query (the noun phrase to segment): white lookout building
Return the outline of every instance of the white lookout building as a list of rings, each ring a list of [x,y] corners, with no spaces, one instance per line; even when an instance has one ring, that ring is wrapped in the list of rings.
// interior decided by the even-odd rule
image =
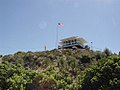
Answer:
[[[59,47],[58,45],[59,50],[61,48],[74,48],[75,47],[83,49],[86,48],[85,43],[86,43],[88,42],[84,39],[77,36],[73,36],[73,37],[66,38],[59,41]]]

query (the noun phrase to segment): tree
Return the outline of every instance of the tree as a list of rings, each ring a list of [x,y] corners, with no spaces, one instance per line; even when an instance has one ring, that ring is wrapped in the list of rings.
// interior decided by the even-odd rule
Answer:
[[[120,56],[111,56],[105,59],[100,60],[100,62],[96,65],[91,68],[87,69],[84,74],[82,78],[82,80],[80,80],[81,86],[80,90],[99,90],[97,89],[104,90],[119,90],[120,88]]]
[[[113,54],[112,53],[108,48],[105,48],[104,50],[104,54],[105,53],[107,57]]]
[[[0,64],[0,88],[3,90],[23,90],[27,89],[27,85],[32,86],[32,80],[35,78],[36,74],[33,70],[24,70],[26,69],[19,64],[17,65],[11,64],[13,63],[4,62]],[[32,88],[30,89],[32,90]]]
[[[120,55],[120,50],[119,52],[119,57]]]
[[[105,58],[105,53],[104,53],[100,51],[96,51],[96,57],[95,55],[96,59],[97,60],[104,58]]]

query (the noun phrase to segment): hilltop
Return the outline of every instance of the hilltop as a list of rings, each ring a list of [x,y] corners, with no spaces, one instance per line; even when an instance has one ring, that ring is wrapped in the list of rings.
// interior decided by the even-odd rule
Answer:
[[[47,66],[53,65],[54,67],[58,67],[58,65],[61,61],[66,62],[67,62],[67,64],[72,60],[74,60],[75,61],[77,65],[75,66],[80,66],[82,70],[82,67],[86,67],[85,68],[89,66],[88,64],[89,62],[89,64],[93,62],[91,61],[96,61],[100,58],[96,57],[99,53],[100,55],[100,52],[98,52],[98,53],[91,50],[81,49],[55,49],[53,50],[48,51],[36,52],[30,52],[32,51],[24,52],[20,51],[14,54],[11,54],[3,56],[2,59],[3,62],[6,61],[10,62],[15,64],[18,63],[25,67],[26,68],[32,69],[34,70],[38,70],[40,68],[44,68],[42,69],[49,67]],[[102,55],[103,56],[106,56],[104,55],[106,54]],[[102,51],[101,53],[102,54]]]
[[[109,72],[109,70],[114,69],[115,69],[115,67],[120,67],[120,56],[112,53],[109,49],[105,49],[103,52],[99,51],[95,51],[87,49],[54,49],[54,50],[38,52],[34,52],[28,51],[30,52],[24,52],[20,51],[14,54],[4,55],[6,56],[1,56],[0,73],[2,75],[4,75],[0,79],[2,81],[0,84],[1,89],[6,90],[4,89],[16,90],[20,89],[21,90],[61,90],[59,89],[66,90],[78,90],[76,89],[84,90],[88,90],[86,89],[92,90],[96,90],[96,88],[102,89],[110,87],[109,90],[114,87],[114,83],[117,82],[117,88],[119,88],[120,86],[120,82],[119,84],[120,79],[118,76],[119,74],[116,75],[120,70],[119,71],[120,68],[118,68],[118,71],[114,72],[112,71],[116,76],[110,75],[110,78],[107,78],[105,73]],[[106,85],[99,84],[101,81],[103,77],[112,83],[103,83]],[[118,66],[113,66],[116,62]],[[98,84],[94,86],[93,85],[92,83]],[[114,60],[117,60],[114,62],[110,62]],[[107,64],[109,66],[106,68]],[[113,81],[115,80],[113,79],[117,80],[119,81]],[[101,68],[103,68],[102,72]],[[6,84],[6,88],[5,86],[4,84]]]

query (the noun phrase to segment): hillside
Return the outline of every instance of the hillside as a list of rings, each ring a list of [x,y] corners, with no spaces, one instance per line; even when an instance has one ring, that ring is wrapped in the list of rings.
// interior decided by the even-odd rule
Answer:
[[[95,51],[83,49],[55,49],[50,51],[34,52],[28,51],[30,52],[22,52],[20,51],[12,55],[13,54],[2,56],[1,55],[0,74],[2,75],[0,79],[1,83],[0,84],[0,88],[3,90],[9,89],[10,90],[60,90],[93,90],[100,89],[104,90],[105,88],[108,90],[109,86],[109,90],[115,88],[117,88],[113,90],[117,90],[120,86],[120,77],[118,77],[120,69],[120,56],[115,54],[112,54],[109,49],[105,49],[104,52],[99,51]],[[104,73],[109,73],[109,69],[115,69],[115,71],[117,66],[117,71],[116,72],[112,71],[110,72],[115,74],[114,75],[110,75],[110,78],[105,77],[107,78],[105,85],[99,85],[99,84],[103,79],[101,78],[107,75]],[[105,68],[106,72],[102,72],[100,68]],[[93,86],[93,83],[98,85]],[[109,66],[106,68],[107,64]],[[116,60],[115,62],[112,60]],[[113,65],[115,64],[118,66]]]
[[[2,61],[8,61],[14,63],[18,63],[22,64],[25,68],[28,68],[36,70],[39,68],[47,68],[48,65],[52,65],[56,67],[58,67],[58,65],[61,61],[66,62],[67,62],[68,65],[68,62],[72,59],[73,61],[74,59],[77,64],[77,66],[80,66],[82,64],[86,65],[86,64],[91,62],[92,60],[96,60],[96,55],[95,57],[96,53],[95,52],[88,50],[84,50],[80,49],[76,50],[69,49],[65,49],[63,50],[62,49],[58,50],[45,51],[41,52],[31,52],[31,51],[24,53],[26,52],[18,52],[13,55],[4,55],[6,56],[2,57]],[[85,58],[87,59],[84,59]]]

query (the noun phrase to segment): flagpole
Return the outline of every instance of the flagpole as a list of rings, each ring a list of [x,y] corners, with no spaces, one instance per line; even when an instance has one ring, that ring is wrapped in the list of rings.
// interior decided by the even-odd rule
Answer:
[[[58,46],[58,25],[57,23],[56,30],[56,43],[55,47],[58,48],[57,44]]]
[[[60,26],[64,26],[64,24],[62,23],[57,23],[56,32],[56,46],[54,46],[58,48],[58,36],[59,38],[58,27]]]

